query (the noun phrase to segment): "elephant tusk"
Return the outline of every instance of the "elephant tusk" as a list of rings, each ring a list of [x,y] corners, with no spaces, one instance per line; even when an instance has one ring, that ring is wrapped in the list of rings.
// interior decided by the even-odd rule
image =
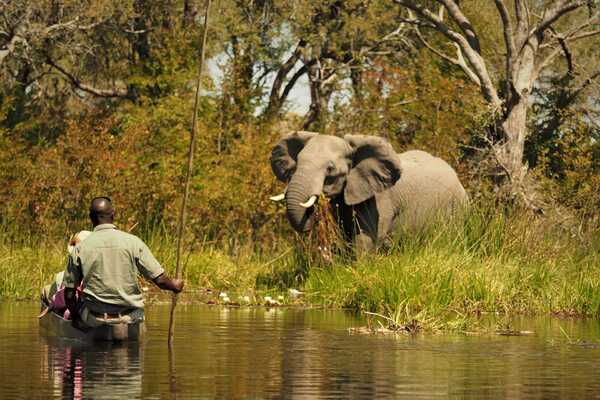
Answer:
[[[285,199],[285,193],[283,193],[278,195],[272,196],[271,195],[270,200],[275,201],[277,202],[282,200]]]
[[[314,195],[310,197],[308,201],[304,203],[300,203],[301,206],[305,208],[309,208],[313,206],[317,199],[317,197],[318,196]]]

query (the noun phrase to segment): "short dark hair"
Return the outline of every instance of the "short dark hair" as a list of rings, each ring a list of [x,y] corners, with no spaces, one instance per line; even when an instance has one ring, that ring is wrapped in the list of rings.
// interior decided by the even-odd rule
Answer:
[[[90,218],[94,224],[104,221],[112,222],[114,215],[114,209],[112,204],[112,200],[106,196],[99,196],[92,199],[90,207],[89,214]]]
[[[108,201],[112,206],[112,200],[107,196],[98,196],[94,198],[93,198],[91,202],[92,204],[97,200],[103,199]]]

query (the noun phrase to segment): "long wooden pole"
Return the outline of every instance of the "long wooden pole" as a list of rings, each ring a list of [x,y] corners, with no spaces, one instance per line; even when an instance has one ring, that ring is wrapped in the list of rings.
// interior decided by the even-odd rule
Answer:
[[[179,217],[176,265],[176,278],[182,279],[182,267],[181,258],[186,219],[186,211],[190,188],[190,183],[193,170],[193,163],[197,132],[197,127],[198,109],[200,97],[201,80],[203,75],[207,34],[209,26],[209,13],[211,0],[206,0],[206,5],[204,19],[204,27],[202,37],[202,44],[199,65],[192,122],[192,127],[189,148],[187,170],[184,187],[184,192]],[[172,298],[168,335],[168,344],[172,345],[174,326],[174,313],[178,297],[175,293]]]

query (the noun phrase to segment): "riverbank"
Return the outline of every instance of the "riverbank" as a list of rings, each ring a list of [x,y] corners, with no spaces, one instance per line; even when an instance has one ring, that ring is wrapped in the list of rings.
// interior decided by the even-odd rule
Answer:
[[[600,238],[597,230],[572,230],[559,225],[549,226],[548,220],[520,215],[504,216],[497,213],[475,212],[462,223],[437,225],[421,235],[402,241],[395,247],[357,258],[343,255],[334,255],[331,263],[306,253],[307,243],[291,243],[276,254],[262,255],[248,249],[241,249],[234,255],[209,247],[192,251],[186,258],[185,276],[188,301],[225,303],[220,293],[225,292],[232,304],[266,304],[269,296],[273,303],[347,308],[383,314],[397,325],[426,330],[475,330],[481,314],[494,313],[510,316],[518,314],[538,315],[555,314],[599,317],[600,313]],[[66,246],[46,243],[35,248],[35,240],[18,245],[0,244],[0,298],[4,300],[36,299],[40,288],[65,265]],[[158,236],[148,237],[149,245],[164,265],[172,267],[176,261],[172,241]]]

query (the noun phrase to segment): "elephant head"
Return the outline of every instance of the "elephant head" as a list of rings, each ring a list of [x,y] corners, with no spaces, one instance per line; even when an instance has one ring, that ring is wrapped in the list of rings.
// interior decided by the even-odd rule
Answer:
[[[314,205],[319,195],[323,194],[330,199],[342,196],[343,202],[350,206],[358,204],[372,197],[377,193],[394,185],[401,176],[401,167],[399,158],[389,143],[383,139],[375,136],[347,135],[343,138],[302,131],[297,131],[284,136],[272,150],[271,159],[272,170],[278,179],[288,184],[285,195],[275,196],[274,200],[286,199],[287,217],[294,229],[301,232],[310,230],[314,223]]]

